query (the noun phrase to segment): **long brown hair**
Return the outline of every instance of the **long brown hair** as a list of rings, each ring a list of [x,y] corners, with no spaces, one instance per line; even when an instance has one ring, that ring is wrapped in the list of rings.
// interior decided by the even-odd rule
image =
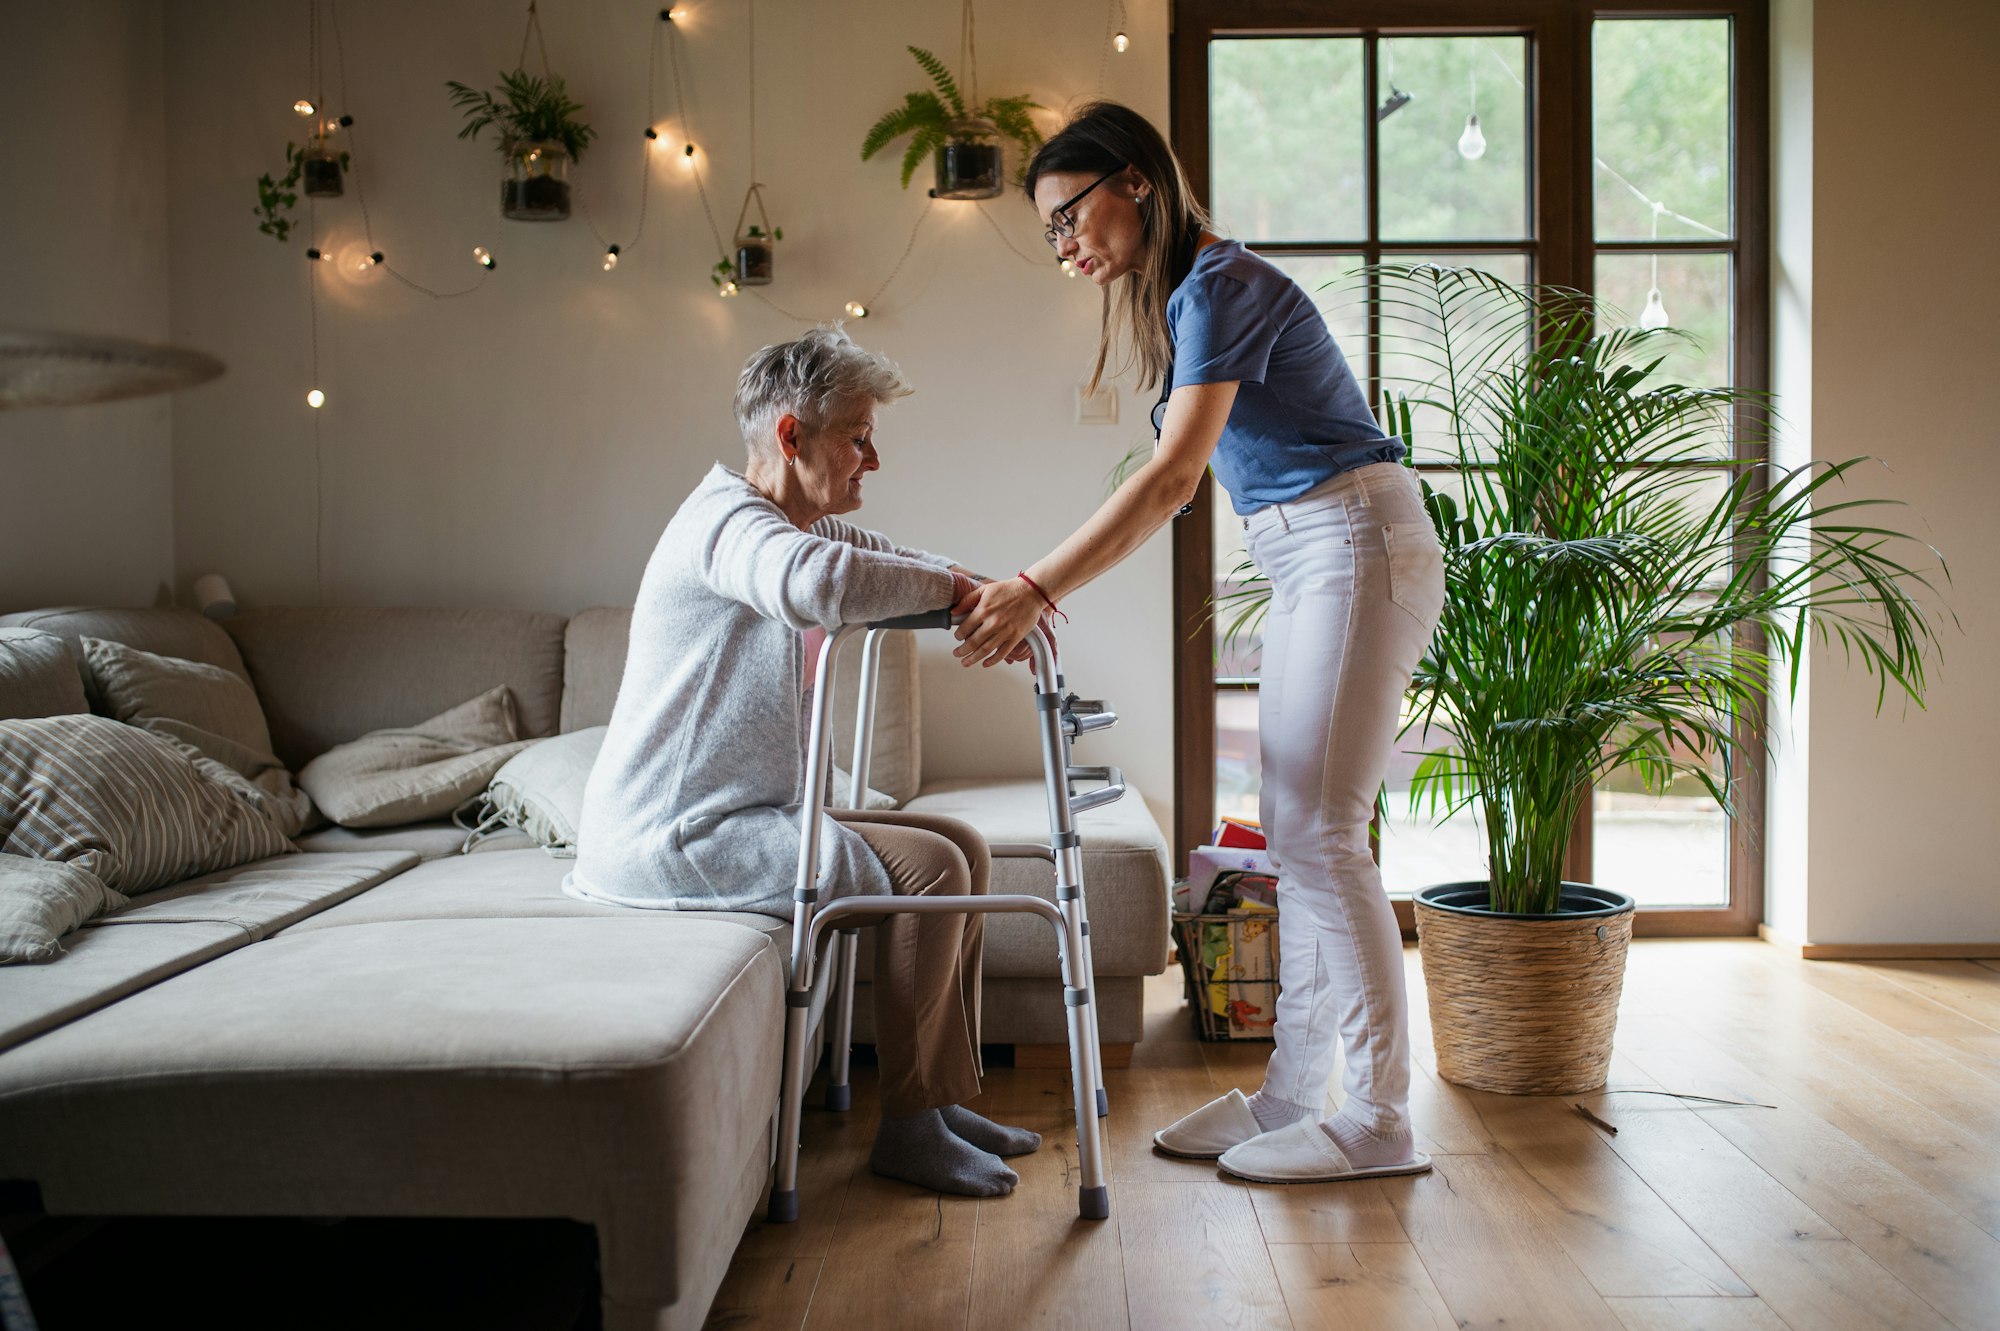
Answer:
[[[1183,169],[1163,135],[1144,116],[1121,104],[1099,100],[1083,106],[1063,128],[1039,147],[1027,167],[1023,185],[1031,200],[1040,176],[1056,172],[1097,176],[1129,166],[1151,187],[1151,195],[1138,206],[1142,224],[1142,255],[1115,305],[1110,287],[1105,288],[1099,347],[1090,383],[1095,392],[1121,330],[1128,336],[1130,355],[1138,362],[1144,388],[1161,383],[1172,361],[1172,346],[1166,303],[1191,258],[1194,239],[1211,220],[1194,198]]]

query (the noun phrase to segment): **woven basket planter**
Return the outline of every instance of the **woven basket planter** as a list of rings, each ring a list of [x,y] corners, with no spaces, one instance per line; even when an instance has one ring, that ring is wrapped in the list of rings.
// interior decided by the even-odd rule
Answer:
[[[1607,1075],[1635,903],[1624,894],[1583,884],[1563,883],[1560,915],[1510,915],[1490,911],[1487,883],[1451,883],[1418,892],[1415,913],[1439,1072],[1448,1081],[1477,1089],[1515,1094],[1584,1092],[1604,1085]]]

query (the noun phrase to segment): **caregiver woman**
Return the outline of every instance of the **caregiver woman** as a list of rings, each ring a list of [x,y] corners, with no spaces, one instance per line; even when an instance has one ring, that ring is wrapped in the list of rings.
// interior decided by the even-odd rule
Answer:
[[[1023,640],[1043,611],[1122,561],[1190,501],[1206,467],[1228,491],[1255,561],[1274,587],[1263,643],[1260,698],[1261,814],[1278,872],[1282,992],[1277,1005],[1275,1051],[1255,1095],[1232,1091],[1154,1135],[1164,1153],[1216,1159],[1227,1173],[1259,1182],[1307,1182],[1426,1171],[1430,1160],[1415,1149],[1408,1116],[1409,1034],[1400,934],[1369,849],[1367,825],[1399,722],[1399,704],[1442,610],[1443,578],[1440,551],[1402,442],[1384,435],[1314,303],[1282,272],[1238,243],[1213,235],[1169,146],[1152,125],[1125,106],[1094,103],[1037,151],[1024,178],[1052,245],[1106,293],[1095,381],[1122,326],[1145,381],[1165,384],[1157,451],[1077,531],[1015,579],[984,584],[961,602],[960,660],[992,666]],[[1344,1045],[1344,1103],[1323,1120],[1328,1081]]]

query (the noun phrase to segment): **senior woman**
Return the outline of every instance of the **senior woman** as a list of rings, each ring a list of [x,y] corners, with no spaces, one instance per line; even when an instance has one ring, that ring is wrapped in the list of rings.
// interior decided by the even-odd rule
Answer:
[[[670,520],[646,569],[633,613],[625,671],[606,737],[586,788],[576,865],[564,888],[577,897],[646,908],[750,911],[790,918],[804,786],[806,631],[946,608],[968,594],[976,579],[941,556],[905,547],[837,519],[861,507],[864,476],[881,467],[874,441],[877,408],[912,391],[892,362],[857,346],[839,327],[824,325],[795,341],[762,348],[739,376],[733,408],[749,454],[742,474],[716,464]],[[980,916],[903,913],[875,925],[874,986],[882,1116],[870,1160],[874,1172],[960,1196],[1010,1193],[1019,1178],[1000,1158],[1036,1149],[1038,1134],[989,1122],[961,1105],[979,1091]],[[985,893],[990,856],[975,828],[944,816],[840,810],[822,830],[821,884],[832,895]]]

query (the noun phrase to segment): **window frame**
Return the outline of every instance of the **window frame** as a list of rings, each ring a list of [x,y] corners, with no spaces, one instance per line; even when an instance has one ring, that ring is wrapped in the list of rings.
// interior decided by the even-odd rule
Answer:
[[[1354,36],[1369,43],[1363,78],[1368,106],[1379,102],[1374,44],[1382,37],[1489,35],[1526,37],[1530,222],[1528,239],[1487,244],[1384,243],[1379,236],[1379,180],[1373,133],[1366,140],[1367,256],[1406,252],[1527,252],[1532,280],[1591,291],[1598,253],[1732,252],[1733,374],[1736,386],[1760,395],[1770,388],[1769,0],[1715,0],[1701,4],[1634,0],[1173,0],[1170,48],[1171,136],[1197,198],[1210,199],[1209,44],[1218,37]],[[1733,241],[1595,242],[1591,27],[1598,18],[1727,18],[1732,24]],[[1216,790],[1214,631],[1207,609],[1214,588],[1213,480],[1204,476],[1188,519],[1173,523],[1172,610],[1175,627],[1175,861],[1184,872],[1188,850],[1208,840]],[[1754,757],[1739,775],[1738,807],[1729,829],[1730,902],[1724,907],[1643,908],[1635,916],[1635,934],[1654,937],[1754,935],[1764,918],[1765,773]],[[1565,876],[1587,882],[1591,874],[1591,806],[1586,800],[1571,844]],[[1768,461],[1768,448],[1747,411],[1735,435],[1737,461]],[[1737,718],[1741,753],[1763,754],[1765,717]],[[1256,248],[1276,253],[1325,250],[1326,243],[1276,242]],[[1406,935],[1415,929],[1409,901],[1398,900],[1395,913]],[[1380,374],[1378,348],[1370,347],[1371,374]]]

